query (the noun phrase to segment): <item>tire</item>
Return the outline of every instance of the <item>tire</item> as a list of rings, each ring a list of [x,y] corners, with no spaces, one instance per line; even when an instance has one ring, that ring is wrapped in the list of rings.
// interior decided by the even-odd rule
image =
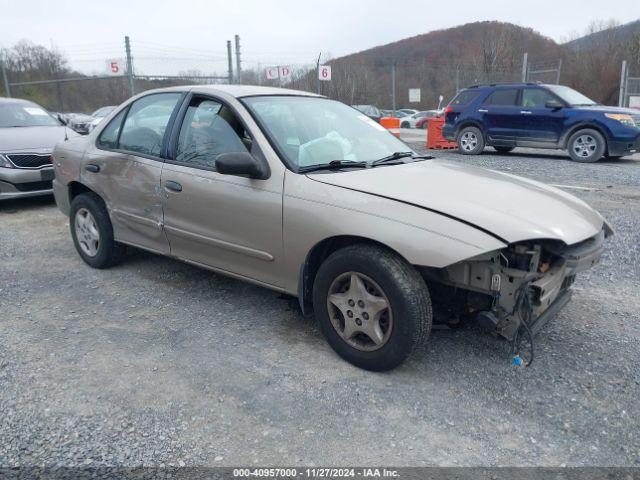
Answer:
[[[584,163],[592,163],[596,162],[603,157],[607,147],[605,139],[598,131],[591,129],[583,129],[572,134],[567,143],[567,148],[569,155],[573,161]]]
[[[478,155],[484,150],[485,142],[482,132],[476,127],[470,126],[462,129],[459,133],[457,138],[458,148],[459,152],[465,155]]]
[[[428,288],[417,270],[396,254],[380,246],[363,244],[356,244],[339,250],[330,255],[321,265],[315,278],[313,289],[313,307],[322,333],[329,344],[342,358],[356,366],[370,371],[385,371],[397,367],[420,345],[428,338],[432,323],[432,309]],[[366,330],[377,333],[378,342],[364,332]],[[345,322],[350,315],[349,333]]]
[[[428,126],[428,122],[425,122],[423,123],[421,128],[424,130],[427,130]]]
[[[511,152],[516,147],[497,146],[492,147],[495,149],[498,154],[507,154]]]
[[[84,262],[94,268],[102,269],[112,266],[121,258],[124,251],[124,246],[114,241],[112,225],[103,200],[97,195],[93,193],[83,193],[74,198],[70,207],[70,229],[72,238],[77,251]]]
[[[402,122],[400,126],[402,128],[410,128],[410,124],[407,122]]]

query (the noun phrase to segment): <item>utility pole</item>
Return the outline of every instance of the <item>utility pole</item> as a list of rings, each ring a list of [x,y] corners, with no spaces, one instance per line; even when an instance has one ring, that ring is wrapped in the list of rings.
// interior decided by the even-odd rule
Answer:
[[[395,111],[396,109],[396,63],[394,59],[391,64],[391,85],[392,93],[391,91],[392,103],[392,110]]]
[[[561,74],[563,62],[562,59],[559,59],[557,74],[556,79],[556,84],[559,85],[560,83]]]
[[[316,66],[316,78],[317,94],[320,95],[321,91],[320,73],[319,68],[320,63],[321,55],[322,52],[320,52],[317,59]]]
[[[459,76],[460,72],[460,67],[459,63],[456,67],[456,75],[455,82],[456,94],[459,92],[460,88]]]
[[[235,45],[236,63],[237,79],[237,83],[241,84],[241,62],[240,41],[240,36],[236,34],[235,37]]]
[[[227,42],[227,46],[228,68],[228,83],[231,84],[233,83],[233,68],[232,49],[232,45],[230,40],[228,40]]]
[[[6,66],[4,59],[0,58],[0,63],[2,71],[5,92],[6,96],[10,98],[11,96],[10,87],[9,85],[8,74]]]
[[[129,79],[130,93],[131,97],[135,95],[135,86],[133,69],[133,65],[131,53],[131,49],[129,36],[125,36],[125,50],[126,54],[127,74]]]
[[[525,83],[527,82],[528,72],[528,53],[524,53],[523,59],[522,72],[522,82]]]
[[[620,83],[619,98],[619,107],[624,107],[626,102],[626,94],[627,72],[627,63],[624,59],[622,63]]]

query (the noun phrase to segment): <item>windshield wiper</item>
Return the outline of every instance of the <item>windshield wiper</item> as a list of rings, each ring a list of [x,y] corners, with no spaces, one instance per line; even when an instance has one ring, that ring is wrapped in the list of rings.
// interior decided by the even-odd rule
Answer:
[[[383,157],[374,161],[370,163],[371,166],[375,166],[383,164],[388,164],[392,162],[396,162],[404,158],[410,157],[413,159],[432,159],[435,157],[428,155],[416,155],[412,152],[407,151],[405,152],[395,152],[389,156]]]
[[[304,173],[312,171],[325,170],[338,170],[342,168],[365,168],[369,165],[365,162],[356,161],[340,160],[334,160],[328,163],[311,165],[300,167],[298,169],[298,173]]]

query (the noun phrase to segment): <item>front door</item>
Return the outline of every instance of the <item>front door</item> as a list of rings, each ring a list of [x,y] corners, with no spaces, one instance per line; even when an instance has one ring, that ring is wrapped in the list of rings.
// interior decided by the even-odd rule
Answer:
[[[169,245],[162,229],[163,216],[160,183],[163,158],[162,151],[165,140],[165,133],[171,117],[181,97],[181,93],[149,94],[137,100],[115,117],[101,133],[94,148],[87,154],[86,170],[81,173],[83,182],[95,191],[104,199],[110,214],[116,240],[160,253],[169,253]]]
[[[283,171],[272,171],[270,179],[262,180],[221,174],[216,171],[215,160],[222,153],[247,152],[260,157],[261,152],[256,142],[230,107],[215,99],[203,96],[194,96],[185,111],[173,157],[164,164],[162,175],[165,231],[170,243],[171,254],[183,259],[272,286],[279,287],[282,283],[277,274],[282,262],[282,205]]]
[[[564,130],[564,122],[567,120],[566,109],[560,108],[547,108],[546,104],[550,101],[554,101],[561,104],[559,100],[553,94],[542,88],[536,87],[528,87],[523,89],[521,99],[521,110],[525,127],[520,133],[517,143],[521,146],[544,147],[554,147],[558,142],[561,135]]]

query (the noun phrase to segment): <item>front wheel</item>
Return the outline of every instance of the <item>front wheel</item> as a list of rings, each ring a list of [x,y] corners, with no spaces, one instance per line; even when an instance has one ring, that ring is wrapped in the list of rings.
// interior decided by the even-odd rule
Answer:
[[[400,126],[402,128],[410,128],[410,124],[407,122],[402,122]]]
[[[103,201],[98,195],[91,193],[83,193],[74,198],[70,207],[70,225],[71,235],[78,254],[87,264],[94,268],[106,268],[114,264],[121,256],[124,250],[123,246],[114,241],[112,225],[106,208]]]
[[[603,136],[598,131],[591,129],[584,129],[576,132],[569,138],[568,145],[568,152],[572,160],[577,162],[588,163],[597,162],[604,154],[606,150],[606,142]]]
[[[465,155],[479,155],[484,149],[485,144],[483,134],[477,127],[470,126],[462,129],[459,133],[457,140],[459,152]]]
[[[319,268],[313,287],[313,301],[315,314],[322,332],[329,344],[342,358],[363,369],[375,371],[389,370],[398,366],[428,337],[432,322],[431,302],[426,284],[416,269],[393,252],[375,245],[358,244],[338,250],[328,257]]]

